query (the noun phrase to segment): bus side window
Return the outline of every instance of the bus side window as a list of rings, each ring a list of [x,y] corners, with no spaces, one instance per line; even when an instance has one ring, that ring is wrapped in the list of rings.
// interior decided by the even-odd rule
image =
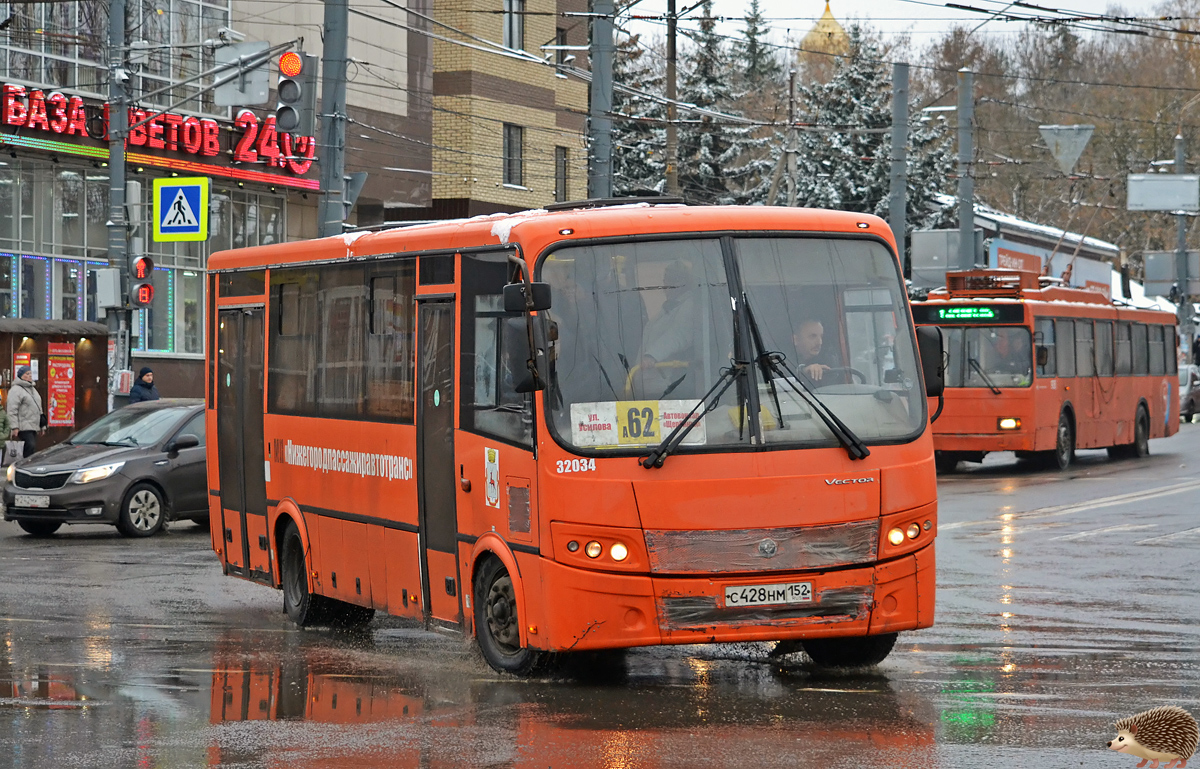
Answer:
[[[1111,321],[1097,321],[1095,325],[1095,355],[1097,374],[1101,376],[1111,377],[1114,373],[1113,344],[1113,325]]]
[[[462,255],[461,396],[460,425],[462,429],[490,436],[525,447],[533,446],[532,394],[516,392],[515,387],[527,371],[528,331],[524,317],[505,314],[503,307],[502,289],[508,281],[509,268],[505,252]]]
[[[1132,372],[1132,356],[1131,327],[1129,322],[1118,322],[1116,326],[1115,357],[1115,372],[1117,376],[1129,376]]]
[[[1149,373],[1148,328],[1143,324],[1133,324],[1132,329],[1132,348],[1133,376],[1144,376]]]
[[[1094,376],[1096,372],[1094,357],[1094,345],[1092,320],[1076,320],[1075,324],[1076,350],[1076,376]]]
[[[1148,342],[1149,362],[1149,373],[1153,376],[1163,376],[1166,372],[1166,367],[1164,351],[1164,326],[1155,324],[1147,327],[1149,338]]]
[[[1075,377],[1075,351],[1074,324],[1071,320],[1060,319],[1055,321],[1057,336],[1057,363],[1058,375],[1062,377]]]
[[[1164,326],[1164,354],[1167,366],[1167,374],[1178,374],[1179,353],[1176,335],[1176,330],[1174,326]]]
[[[1057,369],[1054,320],[1046,318],[1040,318],[1036,320],[1035,343],[1035,359],[1037,363],[1037,376],[1042,377],[1055,377]]]

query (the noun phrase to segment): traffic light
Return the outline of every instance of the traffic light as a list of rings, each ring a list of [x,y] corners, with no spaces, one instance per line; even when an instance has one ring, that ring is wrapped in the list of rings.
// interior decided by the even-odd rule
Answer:
[[[276,126],[279,131],[304,136],[314,136],[316,132],[316,103],[318,56],[292,51],[288,51],[279,58],[278,102],[276,109]]]
[[[148,256],[140,255],[132,258],[130,262],[130,283],[131,287],[130,294],[132,304],[136,307],[147,307],[152,304],[154,295],[153,277],[154,263]]]

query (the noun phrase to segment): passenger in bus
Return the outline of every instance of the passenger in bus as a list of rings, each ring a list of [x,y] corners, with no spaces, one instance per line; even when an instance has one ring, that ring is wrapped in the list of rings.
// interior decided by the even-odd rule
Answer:
[[[643,397],[655,399],[672,396],[676,398],[697,396],[695,384],[686,381],[695,352],[695,342],[700,320],[697,283],[690,265],[682,260],[675,260],[664,268],[663,285],[666,295],[660,313],[644,325],[642,351],[639,363],[639,377]]]

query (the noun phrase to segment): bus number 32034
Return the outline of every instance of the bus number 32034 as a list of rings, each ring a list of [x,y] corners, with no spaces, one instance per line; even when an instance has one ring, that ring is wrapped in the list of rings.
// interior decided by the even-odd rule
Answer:
[[[569,473],[591,471],[595,471],[596,467],[595,458],[590,459],[581,459],[557,460],[557,474]]]

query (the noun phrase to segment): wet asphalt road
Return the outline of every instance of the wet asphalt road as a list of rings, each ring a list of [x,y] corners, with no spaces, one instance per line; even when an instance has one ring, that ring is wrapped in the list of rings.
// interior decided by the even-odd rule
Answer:
[[[557,679],[525,682],[496,676],[460,639],[421,631],[394,619],[377,619],[365,635],[295,630],[282,615],[280,593],[221,575],[205,531],[187,522],[150,541],[128,541],[109,528],[70,528],[50,542],[24,537],[14,523],[0,526],[0,767],[614,767],[931,767],[1046,766],[1133,767],[1137,759],[1104,751],[1111,720],[1154,706],[1176,703],[1200,715],[1200,512],[1200,425],[1188,425],[1174,438],[1152,442],[1150,459],[1110,462],[1103,452],[1080,452],[1078,465],[1066,475],[1036,470],[1003,455],[941,480],[937,626],[903,635],[890,658],[874,672],[833,675],[816,672],[801,659],[769,660],[765,645],[666,647],[578,660]]]

